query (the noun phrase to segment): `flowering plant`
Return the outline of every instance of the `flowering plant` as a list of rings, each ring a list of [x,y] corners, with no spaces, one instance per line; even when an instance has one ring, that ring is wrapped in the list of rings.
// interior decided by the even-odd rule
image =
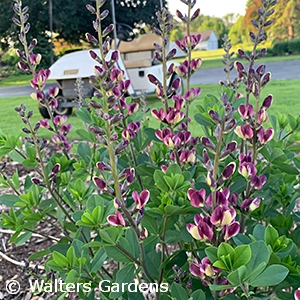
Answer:
[[[157,61],[162,64],[163,78],[162,83],[151,73],[147,77],[156,87],[156,95],[162,102],[162,107],[151,112],[153,117],[160,121],[159,129],[148,128],[148,119],[138,112],[139,104],[130,102],[125,96],[130,83],[116,66],[119,55],[118,50],[110,51],[110,34],[114,25],[102,29],[101,22],[109,13],[101,10],[105,0],[96,0],[96,7],[87,4],[88,11],[95,15],[94,27],[97,35],[87,33],[87,39],[99,46],[100,56],[91,50],[90,55],[95,61],[95,75],[89,79],[95,90],[94,97],[87,106],[79,108],[76,113],[85,126],[76,133],[83,139],[77,144],[71,144],[66,135],[72,129],[65,116],[52,116],[51,109],[57,105],[57,88],[50,89],[48,99],[43,91],[50,70],[37,70],[42,55],[32,53],[37,41],[26,42],[26,34],[29,29],[27,7],[23,8],[20,0],[15,0],[14,9],[19,18],[13,20],[20,28],[19,38],[25,50],[18,50],[20,68],[33,74],[31,85],[36,91],[30,96],[48,109],[51,120],[41,120],[35,124],[31,123],[32,112],[22,105],[16,109],[25,125],[23,132],[27,135],[22,144],[13,137],[7,139],[1,153],[34,170],[37,175],[20,183],[16,172],[10,179],[5,173],[5,163],[1,166],[2,185],[13,189],[15,195],[0,196],[0,202],[12,208],[6,213],[2,213],[1,226],[15,231],[10,241],[18,245],[26,242],[33,232],[43,233],[37,225],[48,221],[63,235],[49,248],[32,255],[29,259],[46,258],[46,274],[42,275],[48,280],[52,277],[68,283],[90,283],[90,287],[95,288],[104,280],[107,287],[98,291],[81,287],[77,292],[81,299],[113,299],[121,297],[128,299],[143,299],[146,293],[154,293],[157,299],[276,299],[299,299],[299,258],[300,230],[296,225],[299,220],[296,204],[299,197],[299,145],[300,119],[289,116],[267,116],[273,100],[272,94],[262,98],[261,91],[272,78],[264,64],[255,67],[254,62],[266,54],[266,48],[257,52],[256,47],[266,39],[264,28],[273,24],[269,17],[273,14],[276,0],[262,0],[259,22],[252,22],[257,31],[249,33],[254,47],[250,56],[240,49],[238,53],[240,59],[233,64],[230,40],[224,39],[224,62],[227,79],[220,83],[219,97],[208,95],[197,107],[197,114],[191,119],[190,106],[201,92],[201,87],[191,87],[190,78],[201,66],[201,59],[193,59],[191,53],[202,37],[190,34],[190,23],[199,16],[200,10],[194,10],[196,0],[180,0],[187,5],[187,15],[177,11],[177,16],[187,26],[187,36],[175,44],[187,54],[187,58],[178,68],[171,64],[167,69],[167,62],[175,55],[176,50],[166,51],[173,17],[164,9],[156,14],[160,25],[152,30],[162,38],[162,45],[155,44]],[[57,146],[57,153],[47,157],[45,150],[49,142],[36,135],[41,126],[53,132],[52,140]],[[183,95],[177,94],[182,80],[178,77],[168,89],[166,81],[175,72],[186,80],[187,88]],[[142,284],[156,284],[156,288],[132,290],[129,284],[135,280]],[[189,131],[189,122],[197,122],[204,134],[200,137]],[[237,78],[232,81],[229,76],[234,67],[237,71]],[[129,283],[124,289],[111,288],[116,284]],[[116,271],[108,270],[109,263],[118,265]],[[249,63],[248,68],[243,64],[243,60]]]

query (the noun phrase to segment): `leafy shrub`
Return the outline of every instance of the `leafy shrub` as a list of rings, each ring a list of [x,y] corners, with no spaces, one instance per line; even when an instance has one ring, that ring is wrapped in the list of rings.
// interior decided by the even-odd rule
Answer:
[[[293,54],[300,54],[300,39],[295,39],[290,41],[289,40],[288,48],[290,53]]]
[[[283,41],[281,42],[276,42],[273,47],[272,52],[274,56],[281,55],[291,54],[290,53],[289,46],[289,42],[287,41]]]
[[[11,240],[18,245],[28,240],[42,222],[48,222],[61,233],[59,241],[53,237],[53,245],[41,252],[33,254],[29,259],[47,256],[46,269],[50,275],[41,275],[40,281],[60,280],[79,285],[78,294],[81,299],[96,299],[95,288],[100,285],[100,299],[133,298],[142,299],[147,284],[157,284],[160,288],[155,292],[157,299],[255,299],[260,298],[299,299],[299,248],[300,244],[299,215],[296,205],[299,194],[299,151],[300,119],[289,115],[268,116],[268,108],[272,105],[273,95],[261,98],[261,90],[270,82],[271,75],[263,64],[254,69],[255,60],[265,55],[267,49],[256,50],[258,45],[266,39],[262,29],[272,23],[267,19],[274,11],[275,0],[264,0],[260,11],[260,24],[254,24],[258,33],[250,32],[250,38],[254,45],[251,55],[239,48],[238,55],[250,64],[247,70],[241,61],[233,63],[230,40],[224,39],[224,67],[227,77],[221,84],[220,98],[209,95],[198,105],[195,120],[189,120],[189,107],[199,94],[202,88],[190,86],[191,75],[201,66],[201,59],[191,59],[191,52],[199,42],[201,36],[190,36],[176,42],[179,47],[188,54],[188,59],[179,66],[167,63],[175,54],[174,49],[166,54],[165,50],[172,24],[172,16],[164,9],[157,14],[159,27],[152,30],[163,39],[162,45],[156,45],[156,59],[162,64],[163,81],[149,73],[148,78],[156,87],[156,96],[162,101],[164,108],[152,110],[152,116],[161,122],[158,130],[150,128],[143,112],[137,113],[138,103],[127,103],[124,97],[130,84],[115,66],[119,53],[113,50],[108,57],[110,39],[106,37],[113,29],[111,25],[102,30],[101,21],[109,12],[99,10],[105,1],[100,0],[95,7],[87,4],[87,9],[95,15],[97,35],[87,34],[87,39],[99,46],[101,56],[90,50],[90,55],[95,61],[95,75],[89,79],[96,90],[94,99],[89,102],[89,106],[79,108],[76,114],[83,122],[83,128],[77,132],[83,139],[76,145],[70,143],[66,137],[71,128],[64,116],[52,116],[52,107],[57,105],[58,88],[50,88],[46,100],[43,88],[49,75],[49,70],[36,71],[41,56],[32,52],[37,42],[22,41],[25,51],[18,50],[21,70],[33,72],[31,84],[36,91],[30,96],[48,109],[51,119],[32,124],[32,112],[22,105],[16,109],[21,118],[27,138],[20,143],[18,136],[1,137],[1,156],[7,155],[35,172],[35,176],[27,176],[24,182],[20,181],[17,172],[11,177],[5,173],[5,162],[1,167],[1,185],[13,188],[15,195],[1,195],[0,202],[10,207],[9,213],[2,213],[1,226],[15,230]],[[58,152],[50,156],[44,151],[49,142],[38,137],[37,132],[41,126],[53,132],[52,141],[57,144]],[[177,16],[185,23],[189,31],[190,22],[198,17],[200,9],[190,13],[196,2],[187,0],[188,16],[177,10]],[[27,8],[20,9],[21,1],[17,0],[13,9],[21,16],[13,21],[20,27],[24,37]],[[168,87],[166,81],[175,72],[188,83],[184,95],[175,94],[182,82],[179,77]],[[204,132],[202,137],[193,137],[189,129],[189,121],[196,121]],[[105,261],[117,263],[118,268],[114,272],[106,268]],[[145,285],[142,289],[135,289],[133,280]],[[239,75],[234,80],[230,78],[233,67]],[[237,92],[239,85],[245,89],[244,95]],[[272,128],[265,127],[269,118]],[[68,293],[58,293],[62,299]],[[116,288],[126,282],[124,289]]]

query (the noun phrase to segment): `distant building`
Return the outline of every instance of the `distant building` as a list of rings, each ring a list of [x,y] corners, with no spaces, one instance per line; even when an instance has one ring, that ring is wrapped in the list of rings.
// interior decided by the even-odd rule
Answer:
[[[196,49],[201,50],[214,50],[218,49],[218,38],[214,30],[205,30],[195,33],[191,33],[194,34],[201,34],[202,38],[200,43],[196,47]]]

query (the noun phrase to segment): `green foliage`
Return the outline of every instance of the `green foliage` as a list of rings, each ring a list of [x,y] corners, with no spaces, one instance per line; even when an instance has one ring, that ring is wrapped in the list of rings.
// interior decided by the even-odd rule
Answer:
[[[261,65],[256,72],[246,69],[241,61],[235,64],[241,79],[231,81],[229,75],[219,88],[218,97],[209,94],[196,104],[196,115],[189,114],[190,105],[201,91],[190,87],[190,79],[196,61],[186,61],[191,68],[182,67],[176,70],[187,80],[188,92],[183,96],[177,95],[169,102],[167,87],[162,87],[157,78],[149,77],[156,83],[157,96],[162,102],[162,107],[155,107],[152,113],[160,122],[156,130],[150,127],[145,111],[132,113],[133,104],[124,103],[126,90],[117,69],[113,69],[115,52],[110,59],[104,56],[104,50],[101,44],[102,58],[96,57],[101,66],[91,79],[97,91],[96,96],[88,107],[80,107],[75,114],[82,124],[77,133],[83,140],[71,145],[67,138],[66,119],[60,116],[51,119],[48,127],[45,121],[36,122],[24,104],[16,108],[21,120],[26,139],[0,133],[0,155],[3,161],[13,160],[32,170],[33,175],[20,180],[18,172],[7,174],[5,162],[0,167],[0,182],[3,188],[11,188],[14,193],[0,195],[0,203],[9,209],[1,215],[0,226],[14,231],[10,241],[18,246],[28,241],[34,232],[44,234],[41,224],[47,223],[58,233],[56,237],[49,236],[52,246],[31,255],[30,259],[44,258],[46,271],[67,283],[89,283],[93,289],[77,291],[81,299],[95,299],[94,288],[106,281],[107,290],[99,290],[101,299],[123,298],[128,299],[142,299],[142,290],[132,292],[130,286],[137,282],[157,285],[156,299],[267,299],[274,296],[290,299],[299,285],[300,273],[299,261],[300,231],[296,225],[300,220],[296,205],[300,195],[299,184],[300,161],[299,156],[300,117],[289,114],[272,115],[270,108],[274,96],[263,94],[261,90],[268,83],[270,76]],[[165,42],[170,31],[171,16],[164,10],[158,16],[160,29],[156,30]],[[57,150],[53,153],[44,150],[48,144],[38,137],[39,125],[49,128]],[[36,95],[40,96],[45,77],[43,72],[36,73],[37,62],[27,59],[28,66],[35,75]],[[230,42],[225,40],[224,66],[228,70],[233,67]],[[163,83],[168,79],[164,43],[156,55],[162,55]],[[196,123],[197,133],[203,132],[201,139],[192,136],[187,116]],[[273,3],[266,1],[260,33]],[[257,52],[262,35],[254,41],[252,52]],[[253,66],[256,55],[249,57],[241,53]],[[237,91],[241,84],[245,94],[238,97]],[[35,274],[41,279],[48,281],[46,274]],[[58,299],[66,297],[64,292],[58,292]],[[51,113],[49,99],[44,103]],[[267,119],[272,128],[267,128]]]

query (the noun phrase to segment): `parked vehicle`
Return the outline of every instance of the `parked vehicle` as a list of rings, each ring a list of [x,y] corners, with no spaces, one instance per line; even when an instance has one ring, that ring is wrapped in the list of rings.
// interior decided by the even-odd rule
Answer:
[[[119,41],[117,47],[118,51],[120,52],[119,59],[116,63],[119,69],[124,70],[124,79],[130,79],[131,83],[127,93],[134,99],[139,98],[142,93],[151,94],[155,94],[155,85],[149,82],[147,75],[150,73],[156,76],[159,80],[163,79],[162,65],[157,62],[155,58],[155,52],[154,43],[161,43],[160,37],[152,33],[143,35],[136,39],[133,38],[134,34],[129,26],[125,24],[118,24],[118,30],[117,37]],[[96,63],[90,56],[88,49],[67,54],[62,57],[50,67],[51,74],[49,78],[57,81],[60,89],[59,94],[57,97],[58,103],[58,107],[52,112],[56,115],[68,115],[72,113],[72,108],[78,105],[77,98],[78,96],[75,91],[75,83],[77,78],[81,78],[84,82],[83,89],[83,97],[86,99],[93,97],[94,89],[89,83],[89,77],[94,74],[94,67]],[[43,117],[48,118],[49,116],[47,109],[40,104],[39,109]],[[174,80],[179,76],[175,73],[168,80],[169,87]],[[179,66],[179,63],[173,61],[168,63],[167,68],[172,63]],[[100,52],[97,48],[93,50],[100,56]],[[182,90],[177,92],[182,93],[183,85],[180,86]]]

